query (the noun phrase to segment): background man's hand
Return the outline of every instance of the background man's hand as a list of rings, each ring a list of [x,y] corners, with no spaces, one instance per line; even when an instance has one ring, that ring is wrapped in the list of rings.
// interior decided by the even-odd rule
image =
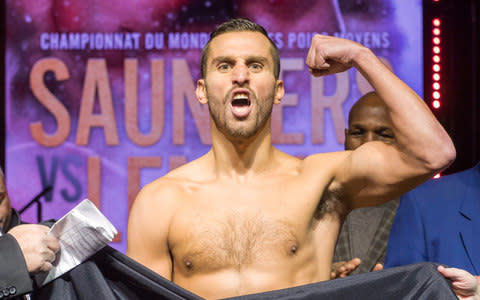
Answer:
[[[8,233],[12,235],[17,241],[20,247],[26,262],[27,267],[29,274],[35,274],[39,272],[45,272],[50,270],[56,257],[56,253],[60,250],[60,246],[59,242],[55,237],[48,235],[49,227],[43,225],[31,224],[24,224],[12,228]]]
[[[374,267],[372,271],[376,271],[383,270],[383,264],[377,263]]]
[[[353,259],[347,262],[348,261],[342,261],[333,263],[331,269],[331,279],[342,278],[347,276],[352,272],[361,264],[361,260],[358,258],[353,258]]]
[[[480,300],[480,277],[476,277],[464,270],[455,268],[446,268],[442,266],[438,266],[438,271],[445,277],[452,280],[452,289],[459,299],[472,300]]]

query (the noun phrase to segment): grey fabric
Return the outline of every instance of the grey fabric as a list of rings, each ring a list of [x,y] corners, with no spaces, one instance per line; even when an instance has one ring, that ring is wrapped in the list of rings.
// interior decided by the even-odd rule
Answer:
[[[8,234],[4,234],[0,238],[0,293],[2,293],[2,299],[10,299],[13,297],[31,292],[33,288],[32,280],[29,275],[24,257],[18,244],[14,237]],[[21,224],[18,214],[13,208],[12,210],[12,218],[6,229],[8,230],[20,224]]]
[[[358,256],[362,261],[361,265],[351,274],[359,274],[371,271],[377,263],[384,263],[389,234],[399,203],[399,198],[375,207],[368,207],[356,209],[349,213],[341,229],[337,243],[333,260],[334,262],[343,261],[348,261]]]

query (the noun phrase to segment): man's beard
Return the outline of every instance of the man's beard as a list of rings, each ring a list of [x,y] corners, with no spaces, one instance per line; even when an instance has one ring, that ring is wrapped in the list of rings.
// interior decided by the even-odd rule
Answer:
[[[253,122],[249,120],[242,121],[238,120],[232,122],[228,122],[226,116],[225,111],[230,99],[231,91],[233,88],[225,95],[222,102],[223,106],[217,105],[212,106],[210,100],[208,106],[210,115],[217,129],[225,135],[235,138],[247,139],[252,137],[259,132],[258,131],[264,127],[271,115],[273,107],[273,99],[275,91],[274,89],[265,99],[258,99],[253,91],[247,87],[249,89],[251,98],[252,105],[256,105],[257,111]],[[249,123],[242,127],[244,121]],[[208,97],[208,90],[206,87],[207,99]],[[215,108],[214,106],[218,106],[221,110]]]

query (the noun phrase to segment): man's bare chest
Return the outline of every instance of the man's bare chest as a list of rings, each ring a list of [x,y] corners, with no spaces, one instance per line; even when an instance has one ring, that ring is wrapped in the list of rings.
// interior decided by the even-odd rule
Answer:
[[[216,189],[216,193],[209,193],[209,189],[200,189],[191,192],[188,199],[183,202],[188,203],[177,210],[171,224],[169,234],[169,243],[174,264],[186,272],[198,272],[213,271],[227,268],[238,269],[255,264],[269,264],[282,259],[294,258],[304,247],[312,242],[312,219],[315,214],[316,201],[312,199],[308,202],[307,195],[297,191],[293,191],[280,187],[276,189],[236,189],[231,186],[224,189]]]

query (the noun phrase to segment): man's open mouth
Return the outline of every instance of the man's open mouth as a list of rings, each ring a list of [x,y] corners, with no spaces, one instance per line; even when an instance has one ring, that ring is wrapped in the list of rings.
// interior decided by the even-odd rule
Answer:
[[[247,117],[251,110],[251,102],[249,97],[249,93],[245,92],[238,92],[233,95],[233,98],[231,102],[232,112],[236,117],[241,118]]]
[[[246,106],[250,106],[250,101],[247,93],[239,93],[234,95],[232,103],[232,106],[237,107]]]

